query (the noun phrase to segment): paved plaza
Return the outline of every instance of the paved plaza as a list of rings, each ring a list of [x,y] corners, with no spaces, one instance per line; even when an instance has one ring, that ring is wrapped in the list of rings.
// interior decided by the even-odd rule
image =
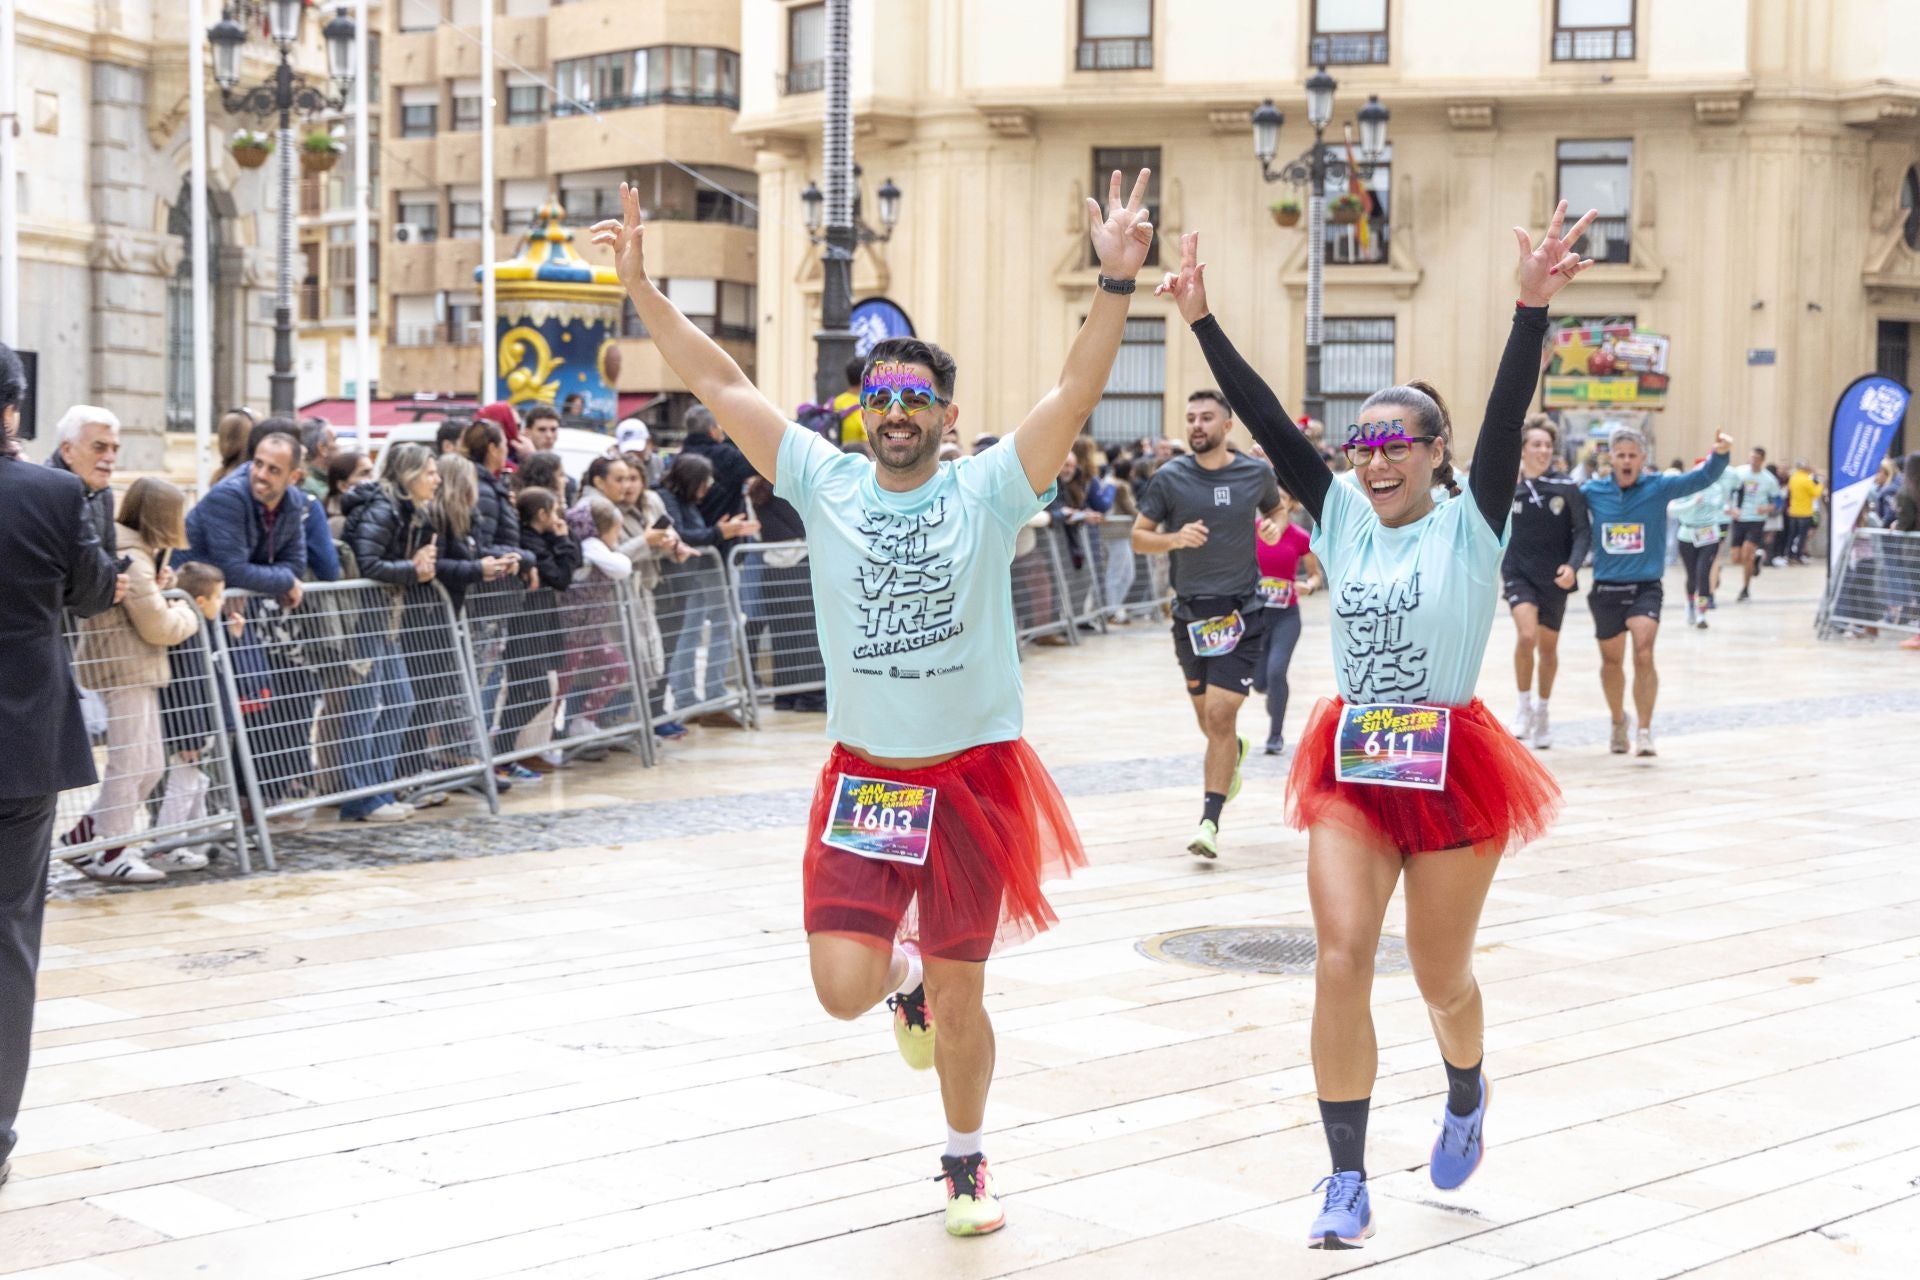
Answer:
[[[1667,608],[1658,760],[1609,756],[1585,606],[1570,612],[1551,763],[1568,801],[1552,837],[1501,868],[1478,939],[1492,1085],[1486,1164],[1459,1192],[1436,1192],[1425,1171],[1446,1085],[1412,978],[1383,974],[1374,993],[1383,1059],[1369,1143],[1377,1237],[1364,1252],[1321,1254],[1301,1247],[1326,1161],[1307,1058],[1311,978],[1215,972],[1154,957],[1151,939],[1204,925],[1307,925],[1304,839],[1280,823],[1284,762],[1255,756],[1213,866],[1183,852],[1198,812],[1200,742],[1160,623],[1028,656],[1028,730],[1083,825],[1093,866],[1054,894],[1061,926],[988,969],[1000,1054],[987,1138],[1009,1226],[970,1242],[943,1234],[938,1090],[897,1059],[883,1010],[847,1025],[822,1015],[810,994],[799,915],[799,822],[824,747],[819,718],[772,714],[761,733],[698,730],[650,772],[620,756],[515,791],[496,819],[465,798],[396,830],[322,826],[281,840],[281,872],[118,890],[62,877],[50,908],[36,1051],[12,1182],[0,1191],[0,1274],[37,1280],[632,1278],[1306,1277],[1345,1273],[1417,1278],[1912,1277],[1920,1238],[1920,658],[1887,640],[1816,643],[1810,626],[1818,569],[1767,573],[1752,605],[1724,605],[1700,633]],[[1294,727],[1331,684],[1324,599],[1311,599],[1295,673]],[[1510,713],[1510,628],[1501,610],[1480,688],[1498,714]],[[1258,741],[1265,715],[1254,702],[1241,724]]]

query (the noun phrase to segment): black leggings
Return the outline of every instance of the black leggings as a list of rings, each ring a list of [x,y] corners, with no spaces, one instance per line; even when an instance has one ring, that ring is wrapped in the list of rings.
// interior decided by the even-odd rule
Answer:
[[[1270,737],[1282,738],[1289,693],[1288,673],[1293,653],[1301,634],[1302,626],[1300,611],[1295,607],[1276,611],[1267,633],[1265,663],[1256,672],[1256,691],[1265,693],[1270,723]]]
[[[1695,598],[1706,596],[1711,593],[1711,572],[1720,545],[1718,540],[1704,546],[1695,546],[1683,537],[1677,546],[1685,569],[1688,596]]]

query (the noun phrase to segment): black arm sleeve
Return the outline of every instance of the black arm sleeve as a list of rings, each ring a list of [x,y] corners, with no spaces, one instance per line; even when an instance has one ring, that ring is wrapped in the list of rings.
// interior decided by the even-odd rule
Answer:
[[[102,613],[112,606],[118,575],[115,562],[101,543],[98,532],[86,508],[84,492],[75,494],[68,516],[74,530],[72,559],[68,565],[63,595],[65,607],[80,617],[91,617]]]
[[[1303,505],[1317,524],[1321,518],[1324,501],[1334,477],[1307,436],[1299,430],[1269,386],[1232,346],[1213,315],[1207,315],[1192,327],[1215,379],[1231,408],[1266,452],[1281,484]]]
[[[1524,421],[1539,381],[1541,345],[1548,325],[1547,309],[1516,306],[1512,327],[1488,401],[1472,464],[1469,485],[1476,505],[1497,536],[1503,530],[1510,511],[1522,450]]]
[[[1571,545],[1566,562],[1577,574],[1582,567],[1591,548],[1592,537],[1589,512],[1586,501],[1578,486],[1570,486],[1568,496],[1568,517],[1571,523]]]

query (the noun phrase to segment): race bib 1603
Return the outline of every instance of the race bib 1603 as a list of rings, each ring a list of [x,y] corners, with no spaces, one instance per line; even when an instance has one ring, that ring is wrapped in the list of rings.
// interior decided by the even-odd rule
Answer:
[[[825,845],[871,859],[925,865],[929,853],[932,819],[938,792],[935,788],[841,774],[838,778],[834,805],[821,841]]]
[[[1211,658],[1224,656],[1233,652],[1245,633],[1245,622],[1237,610],[1229,615],[1188,623],[1188,629],[1191,646],[1197,658]]]
[[[1637,554],[1645,550],[1645,525],[1638,523],[1610,523],[1602,526],[1604,549],[1611,554],[1624,555]]]
[[[1420,704],[1364,704],[1344,706],[1338,732],[1336,782],[1399,787],[1439,791],[1445,788],[1448,762],[1451,708]]]

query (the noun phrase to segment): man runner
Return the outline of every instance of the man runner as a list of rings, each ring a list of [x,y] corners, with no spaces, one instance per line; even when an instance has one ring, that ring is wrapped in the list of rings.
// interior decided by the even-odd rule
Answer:
[[[1227,447],[1233,416],[1220,391],[1199,390],[1189,395],[1186,417],[1190,454],[1173,458],[1155,472],[1140,506],[1131,535],[1132,550],[1145,555],[1168,554],[1174,595],[1173,630],[1175,649],[1199,726],[1207,741],[1203,778],[1203,813],[1188,851],[1207,860],[1218,857],[1218,832],[1224,805],[1238,794],[1250,740],[1237,734],[1237,717],[1263,663],[1269,623],[1255,546],[1256,530],[1271,545],[1284,531],[1271,519],[1281,508],[1274,468]],[[1287,584],[1287,599],[1272,602],[1282,608],[1292,603],[1292,584]]]
[[[1633,694],[1638,720],[1635,754],[1643,758],[1656,755],[1651,726],[1659,686],[1654,654],[1663,597],[1665,533],[1669,502],[1712,486],[1726,470],[1733,439],[1723,432],[1717,435],[1715,449],[1700,467],[1672,477],[1646,471],[1647,441],[1639,431],[1622,425],[1610,434],[1611,473],[1587,481],[1582,487],[1591,519],[1594,568],[1589,602],[1601,656],[1601,681],[1612,718],[1610,749],[1616,755],[1629,751],[1629,730],[1624,709],[1626,636],[1632,636],[1634,660]]]
[[[1780,483],[1766,465],[1767,451],[1756,445],[1751,452],[1749,465],[1729,469],[1732,484],[1731,505],[1734,515],[1731,544],[1733,562],[1743,569],[1743,585],[1737,601],[1749,601],[1751,584],[1759,575],[1766,556],[1764,548],[1766,521],[1777,508],[1781,491]]]
[[[911,1066],[938,1071],[948,1131],[942,1167],[947,1189],[946,1229],[956,1236],[985,1234],[1005,1224],[982,1154],[983,1113],[994,1066],[994,1034],[982,1002],[985,962],[997,941],[1032,936],[1057,918],[1040,890],[1043,879],[1085,863],[1072,819],[1044,767],[1021,737],[1022,691],[1011,592],[1011,562],[1020,528],[1046,506],[1078,430],[1100,401],[1121,340],[1135,281],[1152,241],[1143,170],[1126,201],[1115,171],[1106,212],[1087,201],[1101,277],[1060,378],[1015,430],[975,457],[939,462],[942,434],[957,418],[954,360],[919,339],[888,339],[868,354],[860,404],[873,460],[842,451],[779,413],[726,353],[667,300],[645,272],[638,192],[622,183],[623,218],[595,224],[592,242],[613,248],[620,277],[661,355],[804,520],[834,746],[816,788],[802,869],[813,988],[827,1013],[851,1021],[891,996],[896,1042]]]

